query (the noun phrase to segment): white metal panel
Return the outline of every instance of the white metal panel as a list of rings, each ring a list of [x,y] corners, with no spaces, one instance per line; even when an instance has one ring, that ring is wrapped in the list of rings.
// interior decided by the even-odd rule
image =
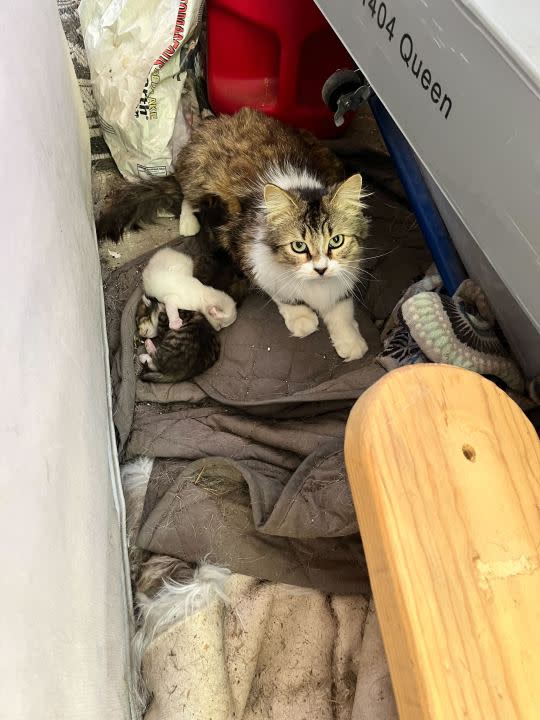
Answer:
[[[504,327],[529,374],[540,373],[540,158],[537,135],[540,126],[539,51],[537,42],[540,31],[540,3],[534,0],[511,4],[496,0],[316,0],[427,169],[463,227],[460,239],[472,238],[478,247],[470,254],[465,243],[459,249],[472,277],[488,277],[472,258],[485,259],[494,272],[486,289]],[[497,292],[498,275],[515,299],[513,307]],[[521,332],[516,333],[516,323],[521,324]]]
[[[0,717],[12,720],[120,720],[129,718],[128,685],[128,622],[122,524],[123,505],[118,492],[117,464],[112,444],[101,281],[91,208],[89,138],[78,91],[54,1],[26,2],[4,0],[0,10],[0,72],[2,99],[0,156],[1,296],[2,382],[0,432],[0,506],[2,599],[0,609]]]
[[[505,48],[519,66],[530,76],[532,83],[538,86],[540,82],[540,8],[538,0],[519,0],[519,3],[512,3],[507,0],[456,0],[465,12],[469,12],[472,18],[490,34],[499,41],[500,45]]]

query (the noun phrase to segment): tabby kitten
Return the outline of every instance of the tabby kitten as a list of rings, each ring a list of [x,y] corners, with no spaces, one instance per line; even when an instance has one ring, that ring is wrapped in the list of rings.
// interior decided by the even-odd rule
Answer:
[[[220,341],[217,333],[205,317],[201,313],[184,310],[179,310],[181,325],[178,330],[169,329],[169,319],[162,304],[153,299],[143,296],[137,308],[136,319],[139,336],[146,339],[145,344],[146,353],[138,357],[143,366],[141,377],[145,382],[174,383],[190,379],[209,369],[218,360],[220,349]]]
[[[234,115],[207,119],[194,128],[190,142],[182,150],[176,162],[175,176],[183,192],[178,229],[183,236],[198,233],[199,223],[194,212],[221,206],[223,218],[214,228],[216,240],[229,253],[240,270],[275,301],[289,331],[296,337],[304,337],[317,330],[320,316],[325,323],[336,351],[346,362],[362,357],[368,349],[354,318],[353,294],[361,269],[363,243],[369,224],[363,213],[362,178],[358,174],[346,179],[343,166],[332,153],[307,132],[295,130],[255,110],[244,108]],[[180,195],[168,178],[150,185],[140,185],[137,205],[132,188],[129,196],[116,197],[98,223],[99,236],[109,233],[116,239],[121,227],[132,226],[148,215],[150,206],[172,205],[176,191],[180,202]]]

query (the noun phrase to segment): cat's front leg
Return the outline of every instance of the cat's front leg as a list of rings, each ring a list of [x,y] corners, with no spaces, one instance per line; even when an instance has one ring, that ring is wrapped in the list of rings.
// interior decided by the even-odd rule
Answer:
[[[366,342],[359,331],[357,322],[354,318],[354,306],[352,297],[339,302],[327,312],[323,313],[323,318],[329,332],[331,340],[338,355],[347,362],[358,359],[364,356],[368,349]]]
[[[286,304],[276,301],[279,311],[283,318],[287,327],[293,336],[301,338],[309,335],[317,330],[319,321],[317,316],[314,311],[307,306],[302,304],[294,305]]]
[[[197,234],[200,230],[200,225],[198,220],[194,213],[194,209],[189,201],[184,198],[182,202],[179,223],[179,234],[182,236],[192,236]]]

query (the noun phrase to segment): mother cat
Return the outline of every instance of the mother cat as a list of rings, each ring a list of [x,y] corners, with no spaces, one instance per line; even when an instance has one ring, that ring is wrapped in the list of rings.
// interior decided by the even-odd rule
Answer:
[[[275,301],[288,329],[294,336],[303,337],[317,330],[320,315],[325,322],[337,354],[347,362],[362,357],[368,349],[354,318],[353,292],[360,270],[363,240],[367,234],[368,222],[363,213],[361,176],[357,174],[345,180],[343,167],[336,157],[308,133],[292,129],[261,113],[246,108],[231,116],[222,116],[204,121],[194,130],[189,144],[182,150],[175,167],[175,177],[183,192],[179,228],[182,236],[198,233],[199,224],[194,212],[217,200],[226,211],[224,220],[215,230],[217,239],[251,280]],[[144,218],[153,202],[171,207],[171,202],[179,202],[179,189],[168,180],[134,186],[130,191],[131,203],[126,196],[99,220],[98,233],[114,236],[119,230]],[[120,213],[114,222],[109,216]]]

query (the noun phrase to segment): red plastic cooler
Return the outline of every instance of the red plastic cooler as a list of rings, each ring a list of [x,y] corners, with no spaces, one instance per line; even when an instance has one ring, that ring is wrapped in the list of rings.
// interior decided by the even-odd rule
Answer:
[[[207,0],[208,34],[207,82],[211,108],[218,113],[232,113],[244,106],[253,107],[292,125],[309,129],[319,137],[336,136],[344,128],[335,129],[332,112],[325,106],[321,98],[321,89],[326,79],[336,70],[355,66],[346,50],[312,0]]]

